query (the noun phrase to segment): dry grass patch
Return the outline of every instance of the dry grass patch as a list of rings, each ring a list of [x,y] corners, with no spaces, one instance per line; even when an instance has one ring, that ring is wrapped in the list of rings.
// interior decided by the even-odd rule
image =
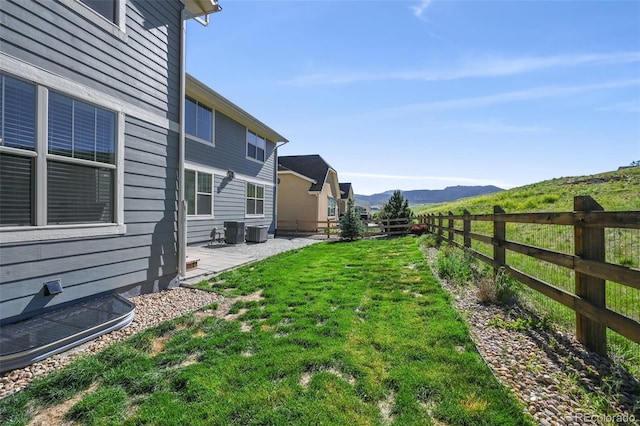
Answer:
[[[98,383],[94,383],[87,389],[78,393],[67,401],[57,405],[39,410],[28,424],[30,426],[47,426],[71,424],[64,420],[65,415],[69,410],[73,406],[84,398],[88,394],[95,391],[98,387]]]

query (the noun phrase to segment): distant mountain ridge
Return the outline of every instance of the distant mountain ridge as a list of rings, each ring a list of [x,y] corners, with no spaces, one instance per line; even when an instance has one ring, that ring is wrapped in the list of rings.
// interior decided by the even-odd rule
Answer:
[[[463,198],[471,197],[503,191],[503,189],[492,185],[486,186],[457,186],[447,187],[441,190],[415,190],[401,191],[405,199],[407,199],[411,206],[454,201]],[[390,190],[382,193],[367,195],[355,194],[356,204],[364,204],[372,207],[379,206],[388,201],[395,190]]]

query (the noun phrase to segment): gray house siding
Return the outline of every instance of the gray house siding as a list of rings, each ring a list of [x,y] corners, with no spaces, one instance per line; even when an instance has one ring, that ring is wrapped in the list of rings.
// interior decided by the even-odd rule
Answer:
[[[186,159],[187,163],[209,168],[214,176],[213,199],[213,219],[188,218],[187,244],[200,244],[210,240],[210,234],[213,228],[222,229],[225,221],[242,221],[247,226],[268,226],[271,234],[275,229],[275,190],[274,185],[276,157],[276,144],[267,140],[264,163],[253,161],[246,157],[246,141],[247,127],[216,110],[215,119],[215,147],[191,140],[187,136],[186,145]],[[265,185],[264,217],[245,217],[246,201],[246,182]],[[233,170],[237,178],[230,180],[225,177],[227,170]]]
[[[245,217],[245,191],[246,181],[238,180],[234,180],[230,182],[222,176],[214,176],[214,219],[189,219],[187,237],[188,244],[199,244],[207,242],[211,240],[210,234],[214,227],[222,232],[225,221],[237,221],[244,222],[246,227],[251,226],[269,226],[268,232],[273,233],[275,228],[273,212],[274,210],[274,186],[265,186],[265,213],[264,217]]]
[[[126,105],[124,123],[124,223],[127,231],[122,235],[6,243],[0,234],[0,322],[7,323],[28,317],[42,310],[100,294],[114,292],[131,295],[166,288],[176,278],[178,269],[177,240],[177,214],[179,155],[179,136],[176,131],[180,104],[180,41],[181,5],[179,1],[158,1],[127,0],[125,35],[123,39],[113,36],[70,9],[63,3],[47,0],[30,2],[3,0],[0,18],[0,51],[26,64],[50,73],[99,94],[117,99]],[[61,279],[64,291],[54,297],[44,295],[43,281]],[[16,76],[30,81],[30,75],[26,73]],[[141,111],[140,117],[130,111]],[[56,86],[46,88],[56,91]]]

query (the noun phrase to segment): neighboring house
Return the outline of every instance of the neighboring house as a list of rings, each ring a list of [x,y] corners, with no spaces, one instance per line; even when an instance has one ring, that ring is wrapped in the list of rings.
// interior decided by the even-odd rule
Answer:
[[[184,94],[184,53],[185,19],[207,15],[221,9],[214,0],[104,0],[4,1],[0,15],[0,256],[0,324],[5,325],[57,308],[106,294],[133,295],[167,288],[178,283],[180,258],[185,256],[179,238],[180,184],[183,158],[181,122]],[[58,280],[63,292],[53,295],[47,292],[43,283]]]
[[[355,203],[355,196],[352,185],[351,183],[340,183],[339,186],[341,195],[338,203],[339,211],[339,215],[343,214],[347,211],[348,205],[348,201],[351,200]]]
[[[269,234],[275,232],[276,187],[277,171],[277,148],[288,141],[282,136],[190,75],[186,76],[186,167],[187,231],[187,244],[201,244],[211,240],[211,233],[214,228],[222,232],[225,222],[243,222],[246,228],[250,226],[267,226]]]
[[[278,183],[277,212],[278,230],[287,231],[296,230],[314,232],[329,220],[338,219],[339,215],[338,201],[341,197],[337,172],[320,155],[297,155],[293,156],[279,156],[278,161]]]

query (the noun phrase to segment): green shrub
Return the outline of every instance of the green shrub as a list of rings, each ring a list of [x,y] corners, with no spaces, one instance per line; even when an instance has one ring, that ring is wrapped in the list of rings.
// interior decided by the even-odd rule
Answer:
[[[470,281],[473,277],[473,271],[472,266],[474,258],[470,254],[462,250],[448,246],[440,250],[435,260],[435,267],[437,272],[441,277],[452,280],[460,284]]]
[[[504,269],[500,269],[498,273],[494,278],[489,275],[493,273],[493,269],[489,269],[485,271],[484,270],[482,278],[478,281],[477,287],[477,297],[479,302],[484,303],[506,304],[515,303],[518,299],[518,293],[519,287],[517,281],[508,276],[504,273]]]
[[[364,233],[364,225],[355,209],[353,200],[349,198],[348,203],[347,210],[341,218],[339,222],[340,228],[340,235],[343,240],[355,241],[354,240],[362,237]]]

